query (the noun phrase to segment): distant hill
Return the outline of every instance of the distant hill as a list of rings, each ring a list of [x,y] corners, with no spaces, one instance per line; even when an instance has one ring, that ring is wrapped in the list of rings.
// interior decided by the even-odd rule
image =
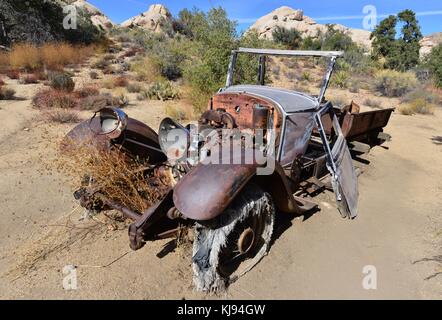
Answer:
[[[296,10],[287,6],[283,6],[258,19],[250,28],[256,30],[261,38],[272,39],[272,32],[278,27],[282,27],[288,29],[296,29],[301,32],[301,36],[306,37],[317,37],[319,32],[325,33],[327,30],[327,26],[318,23],[309,17],[304,15],[302,10]],[[356,43],[368,49],[371,48],[370,32],[365,30],[357,29],[352,29],[339,24],[335,24],[334,28],[343,32],[347,32]]]
[[[113,26],[110,20],[106,17],[97,9],[85,1],[81,0],[77,1],[67,0],[29,0],[25,1],[9,0],[0,0],[0,45],[5,46],[9,46],[14,43],[23,42],[41,43],[51,41],[64,41],[84,43],[90,43],[99,40],[107,29]],[[77,30],[65,30],[62,25],[65,15],[63,12],[63,5],[72,4],[78,7]]]

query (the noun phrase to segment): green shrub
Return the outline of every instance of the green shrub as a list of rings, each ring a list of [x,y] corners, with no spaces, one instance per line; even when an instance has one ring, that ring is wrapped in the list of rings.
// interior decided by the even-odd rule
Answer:
[[[296,49],[300,47],[301,46],[302,40],[301,34],[298,30],[294,29],[289,30],[285,28],[278,26],[273,30],[272,34],[273,40],[277,43],[284,44],[287,48],[292,49]]]
[[[375,78],[375,90],[384,96],[389,97],[398,97],[402,96],[411,91],[417,86],[417,80],[414,74],[409,72],[404,73],[396,71],[390,70],[385,70],[378,73]]]
[[[129,93],[139,93],[143,88],[140,84],[136,83],[132,83],[128,84],[126,88]]]
[[[347,71],[339,70],[332,75],[331,81],[331,85],[340,88],[347,88],[348,86],[349,79],[349,75]]]
[[[432,74],[434,78],[435,85],[440,88],[442,88],[442,44],[439,44],[439,45],[433,48],[427,59],[426,63]]]
[[[180,97],[178,92],[173,86],[170,82],[166,81],[164,82],[157,82],[152,85],[145,91],[143,91],[144,96],[145,96],[150,99],[162,100],[163,101],[169,100],[173,100]]]
[[[70,75],[69,75],[65,73],[58,73],[54,75],[50,78],[51,83],[50,84],[53,89],[67,91],[67,92],[71,92],[73,91],[75,87],[75,83]]]

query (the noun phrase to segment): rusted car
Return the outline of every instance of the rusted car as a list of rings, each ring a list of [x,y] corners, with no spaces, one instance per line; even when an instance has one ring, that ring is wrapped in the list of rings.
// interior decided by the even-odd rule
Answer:
[[[358,215],[358,184],[351,153],[364,152],[389,138],[383,131],[393,109],[361,113],[355,103],[345,108],[336,108],[324,98],[336,61],[343,52],[297,51],[240,48],[232,53],[225,86],[211,98],[207,109],[196,123],[184,126],[169,118],[163,120],[157,133],[146,125],[127,116],[120,108],[106,108],[98,111],[91,120],[78,125],[67,136],[78,144],[93,140],[100,149],[116,147],[123,153],[149,160],[144,174],[147,179],[166,173],[173,178],[173,182],[161,200],[142,213],[105,197],[92,183],[79,189],[74,195],[86,209],[100,202],[103,208],[112,208],[122,212],[133,221],[129,228],[130,247],[134,250],[140,249],[148,241],[174,236],[182,224],[193,227],[194,233],[192,261],[195,285],[198,290],[211,291],[224,288],[259,262],[269,250],[275,223],[276,212],[302,215],[318,208],[312,196],[326,189],[334,191],[338,208],[342,217],[352,219]],[[266,60],[267,56],[316,57],[326,59],[328,65],[318,96],[289,90],[265,86]],[[259,61],[256,84],[233,84],[239,54],[259,55]]]

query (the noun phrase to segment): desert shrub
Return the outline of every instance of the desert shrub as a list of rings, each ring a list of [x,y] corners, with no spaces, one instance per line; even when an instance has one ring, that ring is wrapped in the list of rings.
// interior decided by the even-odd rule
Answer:
[[[85,86],[74,91],[74,95],[78,98],[80,99],[85,98],[92,96],[96,96],[100,94],[99,90],[95,87],[91,86]]]
[[[126,87],[129,93],[138,93],[144,88],[138,83],[131,83],[126,86],[128,87]]]
[[[330,97],[329,100],[332,104],[334,106],[344,106],[346,102],[346,99],[340,96],[332,96],[334,97]]]
[[[381,102],[377,99],[367,98],[366,100],[365,98],[364,104],[367,106],[375,108],[381,108]]]
[[[420,99],[424,99],[427,103],[432,104],[438,104],[441,102],[441,98],[436,94],[422,87],[419,86],[414,90],[401,97],[401,102],[406,103],[408,103],[414,100]]]
[[[340,88],[347,88],[348,86],[349,79],[349,75],[347,71],[341,70],[339,70],[332,75],[331,81],[331,85]]]
[[[360,85],[356,81],[352,81],[349,87],[349,91],[352,93],[359,93],[360,89]]]
[[[180,97],[178,92],[173,86],[170,82],[166,81],[163,82],[157,82],[152,85],[145,91],[145,95],[150,99],[162,100],[163,101],[168,100],[172,100]]]
[[[302,73],[302,80],[306,81],[310,81],[311,79],[311,74],[309,72],[305,71]]]
[[[34,97],[32,101],[33,106],[39,109],[70,109],[74,108],[78,106],[78,99],[74,95],[61,90],[50,89],[46,89],[38,92]]]
[[[119,64],[119,69],[121,73],[125,72],[130,71],[131,67],[130,63],[129,63],[125,61]]]
[[[87,97],[82,99],[78,105],[79,109],[84,110],[94,110],[94,111],[98,110],[107,106],[118,106],[119,101],[118,97],[115,97],[108,93],[103,93],[105,94],[101,94]]]
[[[437,45],[439,46],[434,47],[429,55],[426,60],[426,64],[430,70],[434,78],[435,85],[440,88],[442,88],[442,44]]]
[[[278,26],[273,30],[272,34],[273,40],[277,43],[284,44],[287,48],[292,49],[296,49],[300,47],[301,46],[302,40],[301,34],[298,30],[294,29],[289,30],[285,28]]]
[[[135,73],[137,80],[141,81],[152,82],[159,81],[161,77],[161,72],[159,67],[151,58],[147,57],[143,57],[143,58],[131,64],[131,70]]]
[[[409,102],[408,104],[404,105],[399,108],[399,112],[404,115],[420,114],[424,114],[426,115],[430,114],[434,114],[434,106],[426,101],[426,100],[422,98],[418,98]]]
[[[14,80],[18,80],[20,77],[20,72],[17,70],[8,70],[6,74],[10,79]]]
[[[39,80],[37,75],[33,74],[27,74],[20,79],[20,83],[25,84],[34,84],[38,83]]]
[[[107,89],[113,89],[115,87],[114,80],[111,78],[106,78],[108,79],[104,79],[101,83],[102,83],[102,87],[106,88]]]
[[[416,87],[417,83],[416,76],[412,73],[408,72],[404,73],[396,71],[390,70],[385,70],[376,74],[375,81],[375,90],[384,96],[389,97],[399,97],[411,91]]]
[[[70,75],[66,73],[56,73],[56,74],[52,76],[50,85],[53,89],[67,91],[67,92],[71,92],[73,91],[75,87],[75,83]]]
[[[108,75],[112,75],[117,73],[117,71],[115,67],[111,65],[110,65],[106,67],[102,70],[103,74]]]
[[[71,110],[65,109],[59,109],[55,110],[50,110],[45,112],[45,118],[51,122],[62,123],[62,124],[69,123],[77,123],[81,121],[81,120],[77,112]]]
[[[95,80],[99,78],[99,76],[97,72],[93,71],[92,70],[89,74],[89,77],[93,80]]]
[[[127,78],[123,76],[122,76],[115,78],[113,81],[114,87],[124,87],[128,86],[129,82]]]
[[[13,99],[16,92],[12,89],[5,86],[0,86],[0,100],[11,100]]]
[[[128,106],[130,102],[129,98],[124,92],[120,92],[115,98],[113,98],[111,102],[112,102],[111,105],[120,107],[122,108]]]
[[[106,54],[105,56],[104,54],[103,60],[107,61],[111,61],[116,59],[115,55],[111,54]]]
[[[166,115],[174,119],[179,121],[192,119],[193,115],[192,110],[191,108],[187,108],[184,106],[180,105],[176,105],[169,103],[168,103],[165,108]]]
[[[310,36],[303,38],[301,45],[301,48],[305,50],[321,50],[321,48],[322,44],[320,40]]]
[[[94,62],[91,66],[93,68],[102,70],[109,66],[110,64],[110,62],[102,58]]]

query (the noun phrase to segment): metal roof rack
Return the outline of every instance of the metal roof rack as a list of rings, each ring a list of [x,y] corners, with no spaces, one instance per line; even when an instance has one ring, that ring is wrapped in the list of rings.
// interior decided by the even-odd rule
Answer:
[[[234,50],[234,52],[241,53],[245,53],[265,55],[269,55],[292,56],[304,56],[325,57],[329,57],[327,58],[335,57],[335,58],[344,56],[344,52],[340,51],[313,51],[293,50],[289,50],[267,49],[243,48],[239,48],[238,50]]]

